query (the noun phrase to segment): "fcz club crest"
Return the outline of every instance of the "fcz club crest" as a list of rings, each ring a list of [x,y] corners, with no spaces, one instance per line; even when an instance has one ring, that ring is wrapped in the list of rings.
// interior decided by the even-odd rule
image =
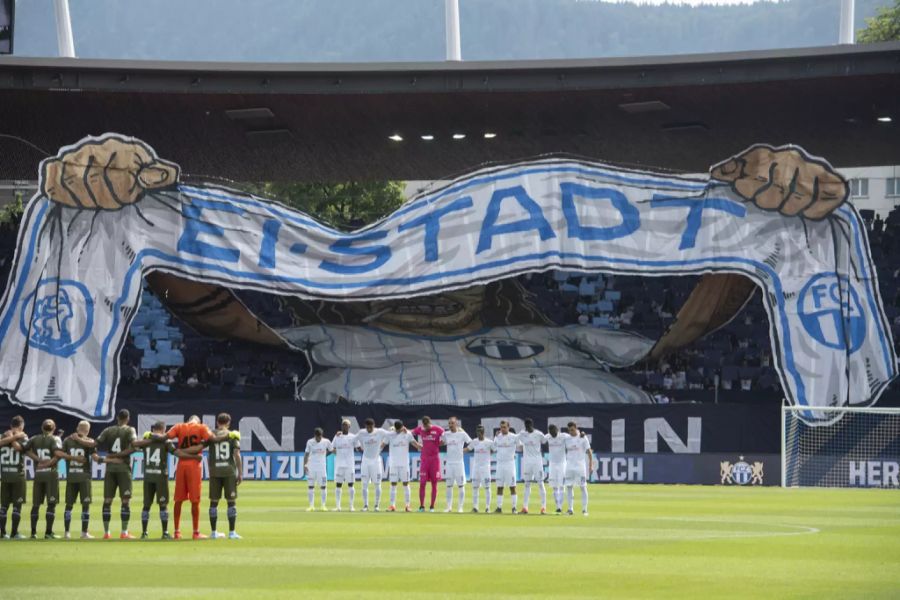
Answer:
[[[480,337],[470,341],[466,345],[466,349],[473,354],[487,358],[498,360],[519,360],[531,358],[540,354],[544,351],[544,346],[538,343],[508,338]]]
[[[87,288],[80,282],[64,279],[50,278],[41,280],[36,287],[25,299],[21,307],[20,329],[30,346],[56,356],[71,357],[90,335],[93,325],[93,301]]]
[[[743,456],[740,456],[738,461],[734,463],[727,461],[720,462],[720,470],[721,484],[726,485],[763,485],[764,469],[764,463],[757,461],[751,464],[745,461]]]

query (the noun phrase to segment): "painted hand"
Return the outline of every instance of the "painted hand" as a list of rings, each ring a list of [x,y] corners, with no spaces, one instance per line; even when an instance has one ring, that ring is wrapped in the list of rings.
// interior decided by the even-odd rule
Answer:
[[[56,157],[44,160],[41,165],[40,178],[40,189],[43,194],[53,201],[66,206],[91,210],[116,210],[139,201],[148,190],[162,189],[176,184],[179,176],[179,167],[173,163],[158,158],[152,148],[139,140],[117,136],[105,136],[100,138],[91,138],[76,146],[65,149]]]
[[[849,195],[848,182],[829,165],[810,157],[796,148],[791,146],[773,147],[765,145],[755,145],[743,153],[713,166],[710,171],[711,178],[730,183],[733,190],[744,199],[767,211],[777,211],[786,216],[801,216],[808,219],[819,220],[824,218],[846,201]]]

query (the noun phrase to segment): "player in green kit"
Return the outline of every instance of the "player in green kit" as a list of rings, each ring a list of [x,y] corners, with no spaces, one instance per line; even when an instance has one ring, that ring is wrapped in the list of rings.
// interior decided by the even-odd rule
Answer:
[[[108,454],[101,460],[107,464],[104,480],[104,497],[102,513],[104,529],[104,539],[110,539],[111,505],[118,490],[121,503],[120,515],[122,527],[120,539],[135,539],[128,531],[130,516],[130,501],[132,494],[132,474],[130,457],[134,450],[133,443],[136,438],[136,431],[128,425],[130,414],[126,408],[117,413],[117,424],[104,429],[96,440],[99,448],[106,450]],[[95,454],[94,459],[100,461],[100,457]]]
[[[133,446],[142,450],[143,454],[143,504],[141,516],[142,530],[141,539],[149,539],[148,528],[150,510],[155,498],[158,504],[162,530],[162,539],[171,539],[168,529],[168,513],[167,508],[170,497],[168,471],[168,460],[169,454],[178,454],[173,441],[165,439],[166,424],[159,420],[151,426],[150,432],[145,433],[143,439],[134,441]],[[198,450],[203,448],[198,445]]]
[[[22,535],[18,531],[21,515],[21,509],[26,497],[26,480],[24,468],[23,446],[28,442],[28,437],[24,432],[24,419],[20,416],[14,416],[10,422],[10,429],[0,437],[0,537],[7,539],[22,539]],[[12,523],[11,532],[8,536],[6,529],[7,516],[10,505],[12,505]]]
[[[31,438],[24,446],[25,454],[35,462],[35,472],[33,484],[33,501],[31,515],[31,539],[37,539],[37,525],[40,507],[46,498],[47,506],[45,515],[46,523],[45,539],[60,539],[53,532],[53,526],[55,519],[55,509],[59,499],[59,474],[56,466],[60,458],[64,456],[61,439],[55,435],[56,425],[52,419],[47,419],[43,421],[40,434]]]
[[[242,539],[235,531],[237,487],[242,481],[242,465],[240,453],[240,436],[239,432],[229,430],[231,418],[227,413],[221,413],[217,416],[215,438],[211,438],[208,443],[209,449],[209,497],[210,501],[209,516],[211,527],[211,539],[222,538],[226,535],[217,532],[217,512],[218,504],[223,492],[228,506],[227,513],[229,524],[228,539]]]
[[[73,507],[78,498],[81,502],[81,539],[94,539],[88,532],[90,516],[92,467],[91,454],[96,445],[95,441],[88,437],[90,429],[90,423],[86,421],[80,421],[77,426],[76,432],[63,441],[63,458],[67,464],[67,470],[64,517],[65,539],[70,539],[70,527]]]

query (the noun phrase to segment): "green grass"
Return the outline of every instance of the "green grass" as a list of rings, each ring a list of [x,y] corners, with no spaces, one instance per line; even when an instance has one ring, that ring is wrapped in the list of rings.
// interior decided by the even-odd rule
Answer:
[[[884,598],[900,596],[900,496],[896,490],[801,490],[633,485],[591,485],[590,517],[467,514],[308,513],[305,482],[246,482],[240,487],[238,529],[244,540],[160,542],[156,509],[151,514],[152,541],[0,541],[0,577],[4,598],[53,596],[69,598],[149,597],[154,594],[196,598],[296,597],[298,591],[315,593],[315,597],[378,598],[424,596],[416,591],[423,586],[437,591],[428,597],[545,598],[551,595],[574,597],[725,597]],[[140,532],[140,499],[136,497],[131,530]],[[100,505],[93,506],[91,531],[100,534]],[[200,516],[204,531],[209,531],[205,503]],[[118,534],[118,502],[114,506],[113,532]],[[220,506],[220,529],[227,529],[223,502]],[[63,531],[60,508],[57,532]],[[442,487],[437,505],[444,507]],[[538,494],[532,490],[532,509]]]

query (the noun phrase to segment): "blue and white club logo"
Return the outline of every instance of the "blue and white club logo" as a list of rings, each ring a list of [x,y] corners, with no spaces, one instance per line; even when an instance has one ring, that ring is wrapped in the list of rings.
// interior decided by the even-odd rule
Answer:
[[[60,357],[70,357],[89,337],[93,324],[93,302],[86,287],[78,281],[51,278],[41,280],[36,287],[25,299],[22,305],[20,321],[21,332],[28,340],[30,346]]]
[[[732,465],[731,470],[731,475],[734,482],[739,485],[746,485],[751,482],[752,474],[752,467],[740,457],[740,460]]]
[[[846,277],[838,277],[832,273],[820,273],[809,280],[801,291],[798,300],[798,312],[802,323],[807,333],[818,342],[827,347],[852,353],[860,348],[866,336],[866,318],[859,296]]]
[[[476,355],[497,360],[522,360],[536,356],[544,351],[544,345],[532,342],[507,338],[480,337],[466,343],[466,349]]]

